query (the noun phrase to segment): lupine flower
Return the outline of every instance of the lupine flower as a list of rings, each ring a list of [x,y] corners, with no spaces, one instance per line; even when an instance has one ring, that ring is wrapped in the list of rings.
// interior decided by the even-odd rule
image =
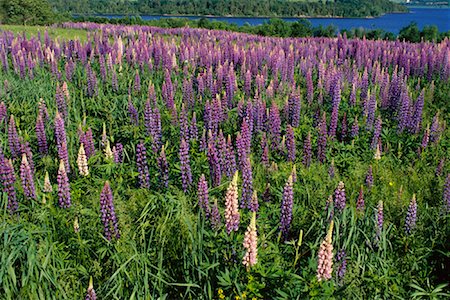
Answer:
[[[354,138],[358,136],[359,132],[359,126],[358,117],[355,117],[352,127],[351,132],[351,137]]]
[[[202,174],[199,180],[198,185],[198,204],[205,214],[208,219],[210,215],[209,201],[208,186],[208,184],[204,174]]]
[[[413,196],[410,202],[407,213],[405,221],[405,231],[407,235],[411,234],[413,230],[414,230],[416,226],[417,216],[417,206],[416,197],[414,193]]]
[[[318,158],[321,163],[325,162],[326,156],[327,134],[326,116],[324,111],[321,121],[318,126],[319,128],[318,147]]]
[[[58,198],[60,207],[65,208],[69,208],[71,205],[71,198],[69,182],[65,168],[64,160],[60,160],[60,164],[59,166],[57,178],[58,190]]]
[[[135,73],[134,84],[134,91],[137,93],[139,93],[141,89],[141,82],[138,70],[137,69]]]
[[[441,127],[439,120],[439,113],[435,113],[437,114],[433,117],[433,120],[430,129],[430,139],[433,143],[437,143],[439,140],[442,128]]]
[[[74,228],[74,232],[77,233],[79,232],[80,228],[78,220],[78,217],[75,217],[73,226]]]
[[[422,117],[422,113],[424,105],[424,90],[422,90],[422,91],[415,103],[412,116],[410,122],[409,126],[410,132],[415,133],[417,134],[421,129]]]
[[[106,125],[107,124],[103,123],[103,128],[101,138],[101,146],[104,147],[105,147],[108,139],[106,131]]]
[[[312,155],[311,136],[310,132],[308,132],[307,136],[304,141],[303,152],[303,163],[305,167],[309,167],[309,166],[311,162]]]
[[[16,177],[13,166],[11,161],[7,159],[0,152],[0,181],[3,188],[3,193],[7,194],[8,202],[7,207],[11,215],[18,209],[18,204],[16,196],[15,185],[16,181]]]
[[[105,236],[108,241],[110,241],[112,237],[119,239],[120,235],[118,227],[118,222],[116,217],[114,205],[113,200],[113,196],[109,181],[106,181],[102,190],[100,197],[101,217],[104,228]]]
[[[221,179],[221,173],[222,175],[220,160],[219,162],[218,152],[216,149],[214,141],[210,141],[208,147],[207,155],[209,164],[210,172],[210,177],[212,178],[213,186],[215,187],[220,185]]]
[[[11,114],[8,129],[8,141],[11,154],[12,158],[14,159],[18,157],[20,155],[21,151],[20,147],[19,138],[17,131],[14,115]]]
[[[31,150],[31,148],[28,142],[24,141],[23,140],[21,136],[19,139],[21,149],[21,153],[22,155],[25,154],[27,158],[28,162],[31,172],[32,176],[34,176],[35,169],[33,159],[33,154]]]
[[[421,145],[421,149],[423,150],[428,146],[429,140],[429,127],[427,127],[424,132]]]
[[[139,122],[139,116],[137,110],[134,105],[132,101],[131,100],[131,96],[129,97],[128,106],[128,111],[130,119],[131,124],[138,126]]]
[[[55,96],[56,103],[57,107],[57,111],[61,114],[62,118],[65,119],[67,118],[67,104],[66,102],[64,93],[62,89],[59,84],[57,84]]]
[[[366,185],[368,188],[372,188],[373,184],[373,175],[372,166],[370,165],[366,175],[365,181]]]
[[[48,171],[47,170],[44,178],[44,186],[43,191],[46,193],[51,193],[53,190],[50,180]]]
[[[334,199],[335,207],[341,212],[343,211],[346,205],[346,196],[344,183],[341,180],[338,185],[335,191]]]
[[[115,147],[114,145],[112,150],[114,158],[114,163],[122,163],[123,161],[123,145],[120,143],[116,143]]]
[[[331,179],[333,179],[335,176],[335,172],[334,159],[333,159],[328,170],[328,174]]]
[[[160,183],[161,183],[163,187],[167,188],[168,186],[169,172],[169,166],[166,157],[165,151],[165,147],[166,146],[162,145],[160,155],[158,158],[158,166],[160,174]]]
[[[375,121],[373,139],[372,137],[371,148],[374,149],[375,149],[379,141],[379,140],[381,133],[382,125],[382,121],[381,116],[378,116],[377,120]]]
[[[84,146],[85,145],[81,144],[79,150],[77,160],[77,164],[79,169],[80,175],[84,176],[88,176],[89,175],[89,171],[86,154],[85,153]]]
[[[257,239],[256,216],[256,212],[254,212],[253,211],[251,220],[244,237],[243,246],[246,250],[246,252],[243,258],[243,263],[245,267],[246,265],[247,270],[248,270],[257,263],[257,245],[258,239]]]
[[[286,143],[288,155],[288,161],[294,162],[295,160],[296,155],[296,151],[295,138],[293,128],[292,126],[288,125],[287,130],[287,136]]]
[[[0,103],[0,124],[2,124],[4,120],[6,125],[7,109],[5,103],[3,101],[1,102]]]
[[[105,158],[107,160],[113,160],[114,158],[114,153],[113,153],[111,148],[110,146],[110,142],[109,139],[106,143],[106,146],[104,150]]]
[[[55,123],[55,135],[57,143],[58,152],[58,156],[60,160],[63,160],[65,165],[65,169],[67,173],[70,173],[70,167],[67,146],[67,141],[64,121],[59,112],[56,112]]]
[[[217,230],[220,228],[221,222],[221,216],[218,208],[217,199],[214,199],[214,204],[211,210],[211,218],[210,216],[211,227],[214,229],[212,230]]]
[[[341,251],[339,251],[336,258],[337,258],[338,264],[339,266],[337,270],[337,276],[341,281],[344,277],[346,272],[347,260],[346,256],[346,252],[343,248]]]
[[[96,292],[95,291],[93,287],[93,280],[91,276],[89,283],[89,286],[87,290],[87,294],[85,300],[97,300]]]
[[[48,150],[47,139],[45,131],[45,127],[43,119],[41,115],[38,115],[35,128],[37,139],[39,152],[42,154],[47,154]]]
[[[435,171],[435,175],[438,177],[442,175],[442,171],[444,166],[445,160],[445,158],[441,158],[437,166]]]
[[[191,124],[189,128],[189,135],[191,140],[197,140],[198,138],[198,132],[197,123],[196,114],[194,111],[193,114],[191,121]]]
[[[183,139],[182,138],[180,145],[179,155],[180,159],[181,167],[182,187],[184,192],[188,192],[187,191],[192,182],[192,177],[190,164],[189,151],[189,147],[185,140]]]
[[[376,160],[380,160],[381,158],[381,147],[379,143],[378,142],[376,149],[375,148],[374,159]]]
[[[401,133],[407,127],[410,122],[410,100],[407,91],[403,90],[401,94],[401,101],[399,110],[398,115],[398,132]]]
[[[363,186],[361,186],[358,197],[356,204],[356,207],[359,212],[363,212],[365,208],[365,204],[363,192]]]
[[[269,116],[269,126],[270,138],[272,143],[271,145],[272,149],[278,149],[280,141],[281,122],[278,108],[275,102],[273,100]]]
[[[250,158],[247,158],[242,167],[242,194],[241,198],[240,207],[243,208],[245,207],[250,208],[251,201],[253,192],[253,177],[251,165]]]
[[[378,239],[381,234],[383,227],[384,218],[383,213],[383,202],[381,199],[378,203],[377,210],[376,219],[377,229],[376,227],[376,232]]]
[[[259,208],[258,198],[257,196],[257,192],[255,191],[254,190],[250,204],[250,211],[255,212],[257,212]]]
[[[136,152],[137,166],[139,174],[139,184],[141,188],[150,188],[150,179],[148,166],[146,154],[146,149],[144,144],[142,141],[137,144]]]
[[[236,171],[230,184],[227,190],[225,198],[225,220],[227,232],[229,235],[233,231],[237,231],[239,227],[240,217],[238,206],[238,189],[237,185],[238,177],[238,172]]]
[[[317,275],[318,281],[327,280],[331,279],[332,275],[333,259],[333,252],[332,238],[333,226],[334,222],[331,220],[329,227],[326,238],[322,242],[319,249],[318,254],[318,264]]]
[[[444,201],[445,209],[446,207],[447,212],[450,212],[450,174],[448,174],[446,180],[444,187],[443,197]]]
[[[293,198],[293,180],[292,175],[290,175],[284,187],[283,192],[283,197],[281,205],[281,211],[280,230],[285,240],[288,238],[290,226],[292,220]]]
[[[23,154],[22,155],[22,160],[20,168],[20,175],[24,192],[24,193],[27,198],[36,199],[36,194],[34,181],[32,172],[25,153]]]

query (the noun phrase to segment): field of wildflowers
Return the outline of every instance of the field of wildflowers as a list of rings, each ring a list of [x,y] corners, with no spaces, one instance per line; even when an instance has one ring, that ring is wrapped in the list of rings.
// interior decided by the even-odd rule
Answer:
[[[450,41],[413,43],[394,41],[336,38],[283,39],[201,29],[106,25],[89,23],[64,23],[61,28],[86,34],[83,39],[50,37],[46,31],[31,35],[0,31],[0,261],[0,294],[2,299],[358,299],[449,298],[450,264],[450,131],[446,126],[450,116]]]

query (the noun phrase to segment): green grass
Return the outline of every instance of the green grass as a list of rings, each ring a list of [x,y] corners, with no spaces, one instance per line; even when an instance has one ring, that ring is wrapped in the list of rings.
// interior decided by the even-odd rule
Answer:
[[[0,25],[0,30],[9,31],[13,32],[15,34],[20,34],[25,33],[28,39],[32,36],[36,36],[39,31],[42,35],[48,29],[49,36],[53,39],[61,39],[65,40],[74,39],[78,39],[82,41],[86,40],[87,36],[87,32],[85,30],[77,29],[73,29],[57,28],[45,26],[37,26],[15,25]]]

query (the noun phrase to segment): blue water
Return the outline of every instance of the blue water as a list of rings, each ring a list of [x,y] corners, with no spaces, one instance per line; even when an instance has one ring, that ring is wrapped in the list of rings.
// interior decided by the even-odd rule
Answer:
[[[425,25],[436,25],[440,31],[450,31],[450,8],[410,8],[410,13],[403,13],[387,14],[380,17],[368,19],[364,18],[308,18],[314,27],[321,25],[323,26],[334,25],[340,30],[345,29],[359,28],[372,29],[382,29],[389,32],[398,33],[402,27],[408,26],[411,22],[416,22],[421,30]],[[234,23],[241,26],[247,23],[251,25],[257,25],[268,21],[270,18],[235,17],[207,17],[207,19]],[[141,16],[143,20],[152,20],[164,18],[173,18],[170,16]],[[294,21],[299,20],[296,18],[285,18],[286,21]],[[187,16],[188,19],[198,19],[198,16]],[[108,15],[109,18],[117,18],[123,16],[118,16]]]

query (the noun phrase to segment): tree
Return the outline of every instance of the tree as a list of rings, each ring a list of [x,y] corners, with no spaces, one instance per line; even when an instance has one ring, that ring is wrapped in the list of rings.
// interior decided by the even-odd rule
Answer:
[[[51,24],[54,20],[55,16],[48,1],[46,0],[0,0],[0,8],[2,12],[2,22],[11,24],[34,25],[47,25]]]
[[[420,33],[417,23],[413,22],[409,25],[401,29],[399,33],[399,38],[400,40],[404,40],[412,42],[420,42]]]

